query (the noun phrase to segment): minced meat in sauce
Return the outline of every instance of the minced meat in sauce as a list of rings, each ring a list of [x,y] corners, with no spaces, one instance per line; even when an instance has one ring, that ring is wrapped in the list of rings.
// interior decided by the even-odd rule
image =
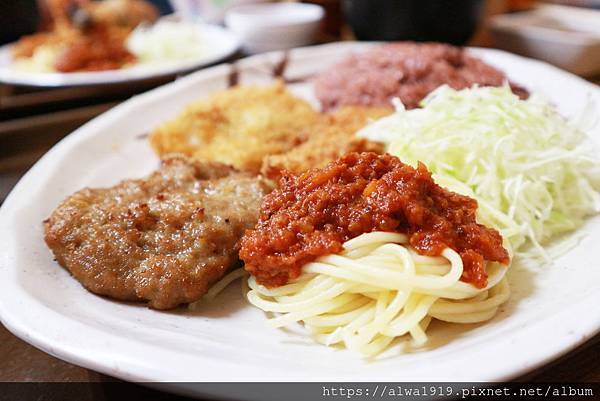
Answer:
[[[477,200],[446,190],[435,183],[426,167],[422,163],[415,168],[405,164],[394,156],[371,153],[351,153],[331,163],[322,169],[314,169],[297,176],[289,174],[281,178],[278,189],[265,197],[262,203],[258,222],[254,230],[248,230],[241,242],[240,258],[245,262],[246,268],[261,284],[271,287],[283,285],[300,274],[303,265],[323,255],[341,252],[345,241],[367,232],[380,231],[407,233],[412,246],[421,254],[438,257],[447,246],[458,252],[462,257],[464,268],[461,280],[482,289],[487,282],[484,260],[509,264],[509,255],[502,245],[502,238],[498,231],[476,223]]]

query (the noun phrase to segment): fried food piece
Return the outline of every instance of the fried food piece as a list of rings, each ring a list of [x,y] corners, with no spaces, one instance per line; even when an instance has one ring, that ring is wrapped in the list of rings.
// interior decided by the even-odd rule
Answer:
[[[16,59],[25,59],[33,57],[38,49],[54,55],[48,68],[61,72],[88,71],[117,69],[135,61],[135,56],[126,49],[125,41],[133,29],[142,22],[154,22],[158,17],[158,10],[151,4],[144,0],[107,0],[101,1],[79,0],[48,0],[46,13],[51,30],[22,37],[12,48],[12,56]]]
[[[361,129],[371,121],[392,114],[394,110],[392,107],[349,106],[345,106],[332,113],[326,114],[329,124],[344,131],[353,133]]]
[[[11,49],[11,56],[15,59],[32,57],[36,49],[44,45],[57,45],[59,42],[58,36],[50,32],[40,32],[29,35],[20,38]]]
[[[158,10],[151,4],[143,0],[104,0],[102,1],[86,1],[73,11],[71,17],[71,29],[77,32],[77,40],[65,47],[59,54],[54,64],[55,69],[61,72],[88,71],[119,69],[135,61],[136,57],[126,48],[126,39],[134,28],[144,22],[154,22],[158,17]]]
[[[159,11],[151,2],[143,0],[45,0],[40,2],[41,12],[43,18],[46,26],[49,30],[55,30],[62,27],[69,26],[83,28],[87,23],[104,24],[114,26],[127,27],[130,31],[143,22],[152,22],[158,19],[159,15]]]
[[[314,130],[314,125],[321,121],[321,115],[306,102],[288,93],[281,81],[267,87],[248,86],[235,88],[217,93],[208,99],[193,104],[175,119],[163,124],[150,135],[150,143],[158,155],[175,152],[183,153],[199,160],[212,160],[232,165],[239,169],[254,172],[259,172],[264,156],[282,153],[306,141]]]
[[[41,20],[41,26],[44,30],[55,31],[72,25],[72,14],[78,9],[87,6],[90,2],[90,0],[42,0],[37,2],[39,8]]]
[[[166,309],[197,300],[238,261],[238,242],[245,230],[253,227],[257,221],[260,202],[269,189],[261,179],[235,170],[219,163],[195,163],[179,155],[163,160],[160,168],[145,179],[123,181],[112,188],[100,189],[84,189],[67,198],[44,223],[46,242],[58,262],[65,267],[90,291],[121,300],[146,300],[151,308]]]
[[[54,68],[60,72],[91,71],[96,71],[118,69],[130,63],[134,62],[137,58],[125,47],[125,39],[129,32],[121,28],[110,28],[104,25],[95,25],[87,30],[85,35],[82,35],[79,39],[59,53],[54,63]]]
[[[324,115],[322,125],[316,129],[321,131],[312,136],[309,140],[285,153],[278,155],[267,156],[263,161],[261,172],[266,176],[272,179],[278,179],[285,170],[297,174],[301,173],[312,168],[320,168],[348,153],[355,152],[368,152],[383,153],[383,144],[373,142],[363,138],[358,138],[353,134],[371,121],[383,117],[392,113],[394,109],[381,107],[346,106],[333,113]]]
[[[159,12],[157,8],[149,2],[144,0],[104,0],[99,2],[93,1],[84,8],[90,15],[94,23],[106,24],[107,25],[124,27],[132,30],[140,24],[144,22],[153,22],[157,20],[159,16]]]

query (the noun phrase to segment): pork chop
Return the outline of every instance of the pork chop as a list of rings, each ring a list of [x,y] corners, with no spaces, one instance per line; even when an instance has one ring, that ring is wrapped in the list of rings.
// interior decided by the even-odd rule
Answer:
[[[181,304],[196,301],[233,266],[238,263],[238,242],[246,229],[254,228],[261,200],[268,190],[262,179],[235,170],[223,164],[194,162],[182,156],[173,156],[163,160],[159,169],[144,179],[126,180],[111,188],[82,190],[64,200],[44,223],[46,241],[57,261],[90,291],[116,299],[132,301],[147,301],[150,308],[169,309]]]

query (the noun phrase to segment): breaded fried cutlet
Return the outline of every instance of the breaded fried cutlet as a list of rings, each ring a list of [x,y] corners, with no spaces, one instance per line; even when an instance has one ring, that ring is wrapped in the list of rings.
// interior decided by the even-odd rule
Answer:
[[[324,114],[322,123],[316,128],[318,132],[307,141],[285,153],[277,155],[271,155],[264,158],[261,172],[269,178],[276,179],[280,177],[283,170],[298,174],[313,168],[320,168],[350,152],[370,152],[383,153],[383,144],[355,137],[354,133],[362,128],[370,122],[390,114],[394,111],[390,108],[378,107],[346,106],[341,108],[334,113]]]
[[[241,173],[224,164],[194,162],[182,156],[174,156],[163,160],[161,167],[147,178],[123,181],[112,188],[82,190],[64,200],[44,223],[46,243],[59,263],[63,266],[90,291],[120,300],[147,301],[150,308],[169,309],[181,304],[196,301],[232,267],[238,263],[238,242],[246,230],[255,226],[261,201],[269,189],[262,179],[247,173]]]
[[[313,126],[319,122],[322,117],[307,102],[292,95],[286,90],[282,82],[267,87],[241,86],[217,93],[209,98],[190,105],[186,110],[173,120],[163,124],[150,135],[150,142],[154,150],[160,155],[176,152],[185,154],[199,160],[210,160],[229,164],[241,170],[257,173],[265,156],[282,153],[306,141],[314,130]]]

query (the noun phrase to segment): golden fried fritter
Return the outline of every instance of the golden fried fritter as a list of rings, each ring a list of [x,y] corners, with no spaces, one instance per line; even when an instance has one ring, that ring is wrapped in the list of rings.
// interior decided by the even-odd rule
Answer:
[[[281,81],[266,87],[247,86],[238,87],[217,93],[209,98],[191,105],[175,119],[162,125],[151,134],[150,143],[158,155],[175,152],[183,153],[199,160],[217,161],[232,165],[239,169],[257,173],[260,169],[263,158],[268,155],[283,153],[306,141],[314,130],[314,126],[320,122],[322,117],[305,101],[295,97],[286,90]]]
[[[321,123],[313,129],[318,130],[309,140],[285,153],[277,155],[271,155],[264,158],[261,171],[264,175],[272,179],[278,179],[284,169],[297,174],[312,168],[320,168],[350,152],[370,152],[383,153],[383,145],[363,138],[356,138],[353,134],[371,121],[390,114],[393,110],[389,108],[375,107],[347,106],[340,109],[334,113],[324,115]]]

